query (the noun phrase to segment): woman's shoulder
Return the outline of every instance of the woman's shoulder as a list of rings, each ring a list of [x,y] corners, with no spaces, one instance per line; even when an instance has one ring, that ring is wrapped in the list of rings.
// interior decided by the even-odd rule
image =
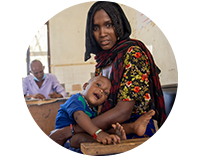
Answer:
[[[142,50],[146,50],[147,49],[145,45],[141,40],[135,39],[129,39],[129,40],[132,44],[129,45],[132,46],[137,46],[141,48]]]
[[[130,55],[139,55],[137,54],[141,55],[144,55],[144,53],[141,47],[137,45],[131,45],[133,46],[129,46],[125,54],[125,56]]]
[[[141,64],[145,62],[146,63],[147,63],[148,57],[144,51],[140,46],[136,45],[131,45],[133,46],[129,46],[125,54],[124,55],[124,63],[125,65],[130,63],[131,62],[133,64],[137,63]]]
[[[139,44],[137,45],[143,44],[144,46],[144,44],[141,40],[137,39],[129,39],[129,41],[131,41],[135,44]]]

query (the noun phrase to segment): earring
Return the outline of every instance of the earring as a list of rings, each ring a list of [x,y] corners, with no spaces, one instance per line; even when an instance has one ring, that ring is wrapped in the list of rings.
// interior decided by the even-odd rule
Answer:
[[[119,42],[120,38],[120,37],[118,37],[117,39]]]

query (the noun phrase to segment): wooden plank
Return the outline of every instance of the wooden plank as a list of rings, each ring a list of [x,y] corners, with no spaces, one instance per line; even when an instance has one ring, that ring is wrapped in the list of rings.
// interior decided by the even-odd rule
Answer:
[[[89,155],[100,155],[111,154],[115,154],[125,152],[134,148],[140,145],[150,138],[142,138],[140,139],[134,139],[122,140],[121,143],[114,145],[113,144],[109,145],[104,145],[100,143],[81,143],[81,150],[84,154]]]
[[[52,103],[58,100],[56,99],[46,99],[44,100],[38,100],[26,101],[26,104],[29,105],[38,105],[45,104]]]
[[[67,97],[63,98],[55,98],[40,100],[41,99],[36,99],[26,100],[26,104],[29,106],[30,105],[39,105],[52,103],[58,101],[65,101],[70,97]]]

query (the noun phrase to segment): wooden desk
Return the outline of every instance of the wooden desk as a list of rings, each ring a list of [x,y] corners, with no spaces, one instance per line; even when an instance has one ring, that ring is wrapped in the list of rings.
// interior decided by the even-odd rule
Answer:
[[[113,145],[104,145],[100,143],[81,143],[81,150],[84,154],[89,155],[102,155],[115,154],[125,152],[134,148],[140,145],[149,139],[150,138],[142,138],[138,139],[134,139],[122,140],[120,144]]]
[[[57,113],[58,109],[59,109],[61,104],[66,103],[64,102],[68,99],[53,99],[49,100],[42,100],[30,101],[26,101],[26,103],[31,114],[33,118],[37,124],[45,134],[49,135],[50,132],[55,129],[55,120]]]

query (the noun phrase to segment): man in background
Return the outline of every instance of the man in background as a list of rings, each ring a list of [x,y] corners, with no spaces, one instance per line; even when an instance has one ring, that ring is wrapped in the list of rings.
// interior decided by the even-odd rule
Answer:
[[[33,60],[30,65],[31,73],[34,75],[29,75],[25,78],[23,80],[23,93],[25,98],[29,98],[30,97],[40,99],[54,98],[58,98],[67,97],[67,94],[64,89],[60,84],[55,75],[48,73],[45,74],[44,72],[44,68],[45,68],[39,60]]]

